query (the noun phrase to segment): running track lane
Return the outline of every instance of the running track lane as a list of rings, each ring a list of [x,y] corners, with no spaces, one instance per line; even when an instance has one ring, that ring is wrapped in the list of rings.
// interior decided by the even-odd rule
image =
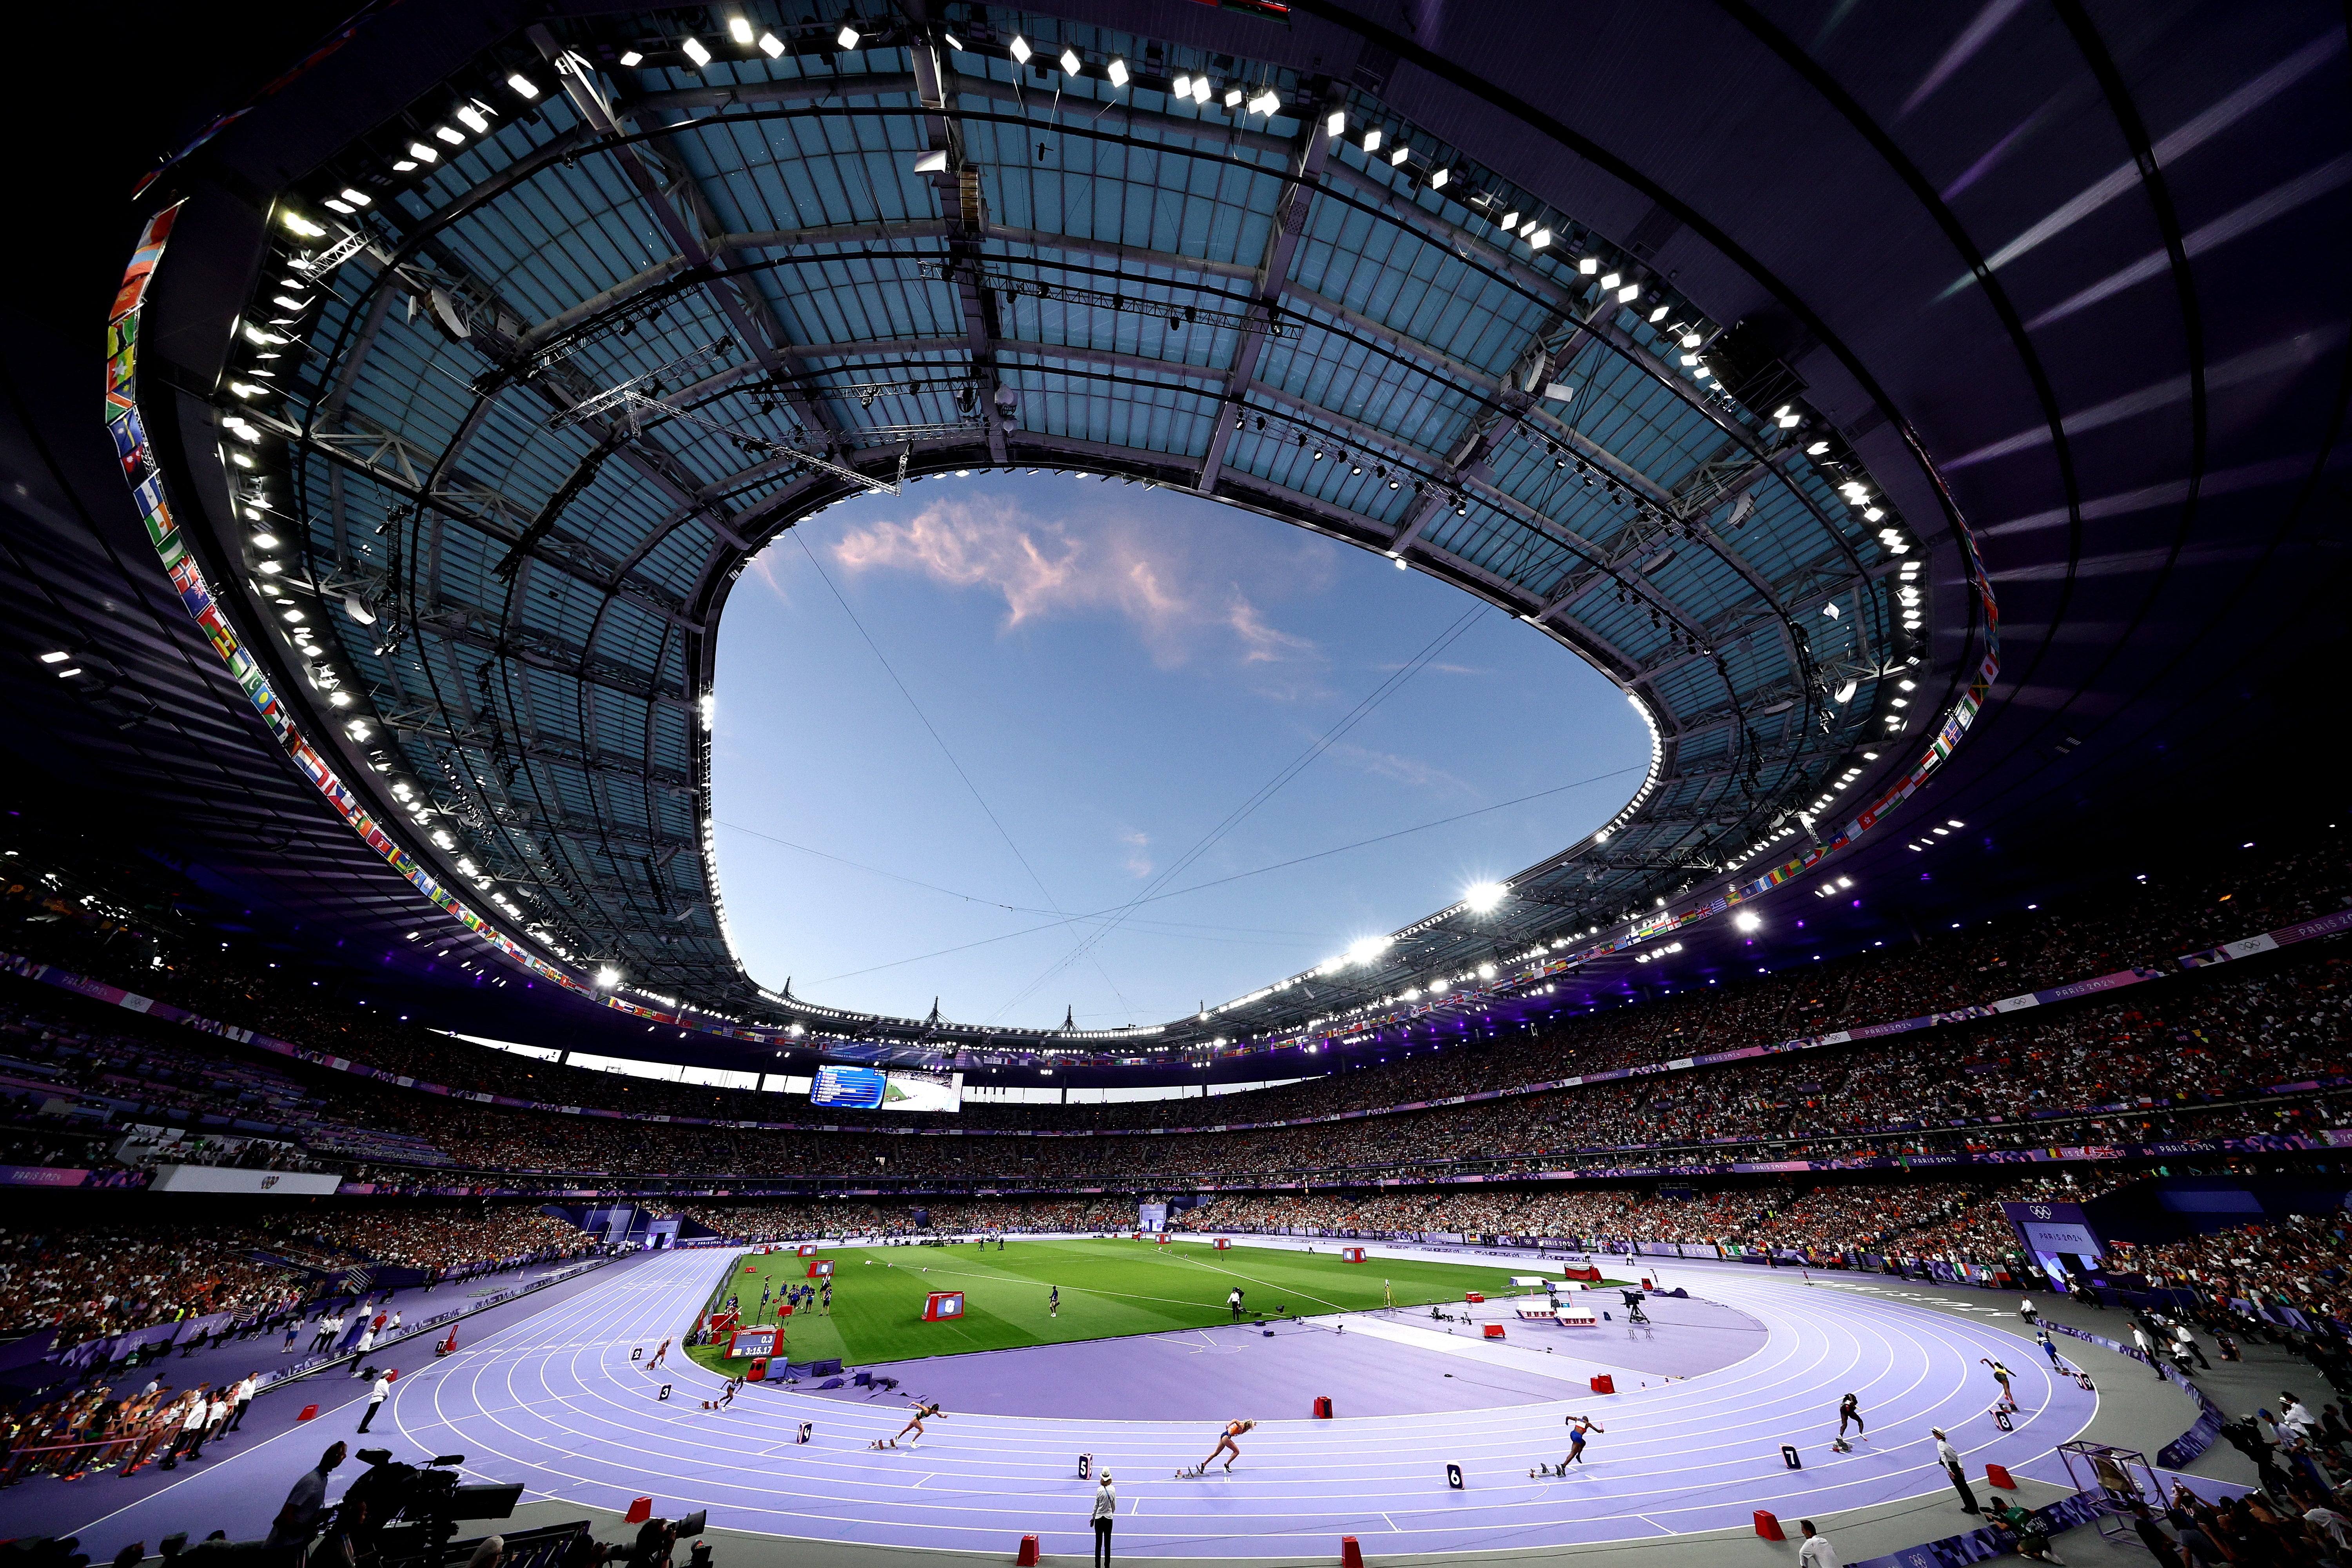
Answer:
[[[918,1449],[877,1453],[866,1446],[903,1426],[911,1385],[867,1407],[751,1384],[724,1413],[699,1409],[721,1382],[681,1356],[664,1374],[648,1374],[629,1352],[681,1335],[735,1253],[677,1253],[555,1306],[400,1383],[377,1427],[430,1453],[464,1452],[474,1478],[525,1482],[528,1494],[619,1510],[641,1494],[671,1516],[708,1506],[715,1525],[785,1536],[897,1546],[1002,1552],[1033,1531],[1049,1553],[1089,1551],[1088,1484],[1076,1478],[1081,1452],[1118,1477],[1120,1555],[1258,1557],[1328,1552],[1339,1534],[1355,1534],[1370,1552],[1463,1552],[1623,1541],[1747,1525],[1759,1507],[1786,1519],[1950,1491],[1927,1428],[1948,1429],[1979,1491],[1987,1461],[2019,1468],[2078,1434],[2095,1413],[2097,1396],[2051,1373],[2016,1335],[1962,1317],[1777,1278],[1709,1277],[1706,1291],[1766,1324],[1764,1347],[1731,1368],[1633,1393],[1446,1414],[1325,1421],[1260,1421],[1234,1473],[1171,1479],[1210,1451],[1215,1434],[1206,1424],[1059,1420],[947,1413]],[[1563,1479],[1528,1479],[1529,1467],[1564,1456],[1569,1412],[1601,1420],[1582,1468]],[[1843,1457],[1829,1450],[1840,1395],[1857,1394],[1872,1434]],[[2003,1433],[1988,1413],[1997,1389],[1979,1356],[2007,1360],[2022,1408]],[[1806,1468],[1788,1470],[1778,1450],[1796,1443]],[[1466,1490],[1446,1488],[1446,1462],[1463,1467]],[[801,1420],[816,1423],[811,1445],[793,1442]]]

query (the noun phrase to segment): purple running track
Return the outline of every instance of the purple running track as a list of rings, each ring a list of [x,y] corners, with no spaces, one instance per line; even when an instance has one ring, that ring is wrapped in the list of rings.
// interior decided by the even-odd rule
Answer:
[[[688,1362],[672,1366],[670,1402],[629,1352],[682,1331],[732,1256],[719,1252],[660,1257],[510,1327],[402,1383],[376,1432],[391,1432],[396,1451],[466,1452],[472,1479],[525,1481],[528,1494],[617,1510],[645,1494],[665,1513],[708,1506],[714,1524],[781,1535],[896,1546],[1002,1551],[1035,1531],[1048,1553],[1087,1551],[1090,1485],[1076,1476],[1080,1453],[1118,1476],[1120,1555],[1245,1557],[1330,1552],[1340,1534],[1357,1535],[1367,1552],[1472,1551],[1645,1539],[1748,1524],[1757,1508],[1788,1518],[1950,1492],[1927,1429],[1947,1426],[1979,1488],[1986,1462],[2032,1468],[2090,1420],[2097,1396],[2036,1363],[2025,1341],[1987,1321],[1777,1276],[1712,1270],[1693,1284],[1763,1324],[1761,1348],[1722,1370],[1630,1393],[1337,1421],[1264,1419],[1234,1472],[1175,1479],[1213,1445],[1211,1422],[948,1413],[916,1449],[873,1451],[905,1422],[904,1398],[852,1405],[794,1390],[750,1387],[723,1413],[698,1408],[720,1381]],[[1529,1479],[1528,1468],[1565,1455],[1565,1415],[1590,1413],[1607,1428],[1568,1478]],[[1829,1451],[1839,1396],[1856,1393],[1872,1432],[1846,1456]],[[2007,1360],[2022,1408],[2002,1432],[1989,1413],[1996,1389],[1979,1356]],[[1780,1444],[1799,1447],[1805,1468],[1785,1468]],[[1446,1463],[1462,1466],[1466,1489],[1447,1488]],[[802,1420],[816,1423],[812,1444],[793,1441]]]

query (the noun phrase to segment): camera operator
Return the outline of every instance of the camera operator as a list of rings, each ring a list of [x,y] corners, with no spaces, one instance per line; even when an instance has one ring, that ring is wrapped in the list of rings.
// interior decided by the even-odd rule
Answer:
[[[641,1526],[626,1559],[627,1568],[671,1568],[671,1557],[677,1533],[676,1521],[653,1517]]]
[[[325,1510],[325,1497],[329,1474],[342,1463],[347,1454],[346,1445],[339,1440],[325,1450],[318,1466],[297,1480],[274,1521],[266,1542],[270,1547],[297,1546],[306,1548],[315,1534]]]

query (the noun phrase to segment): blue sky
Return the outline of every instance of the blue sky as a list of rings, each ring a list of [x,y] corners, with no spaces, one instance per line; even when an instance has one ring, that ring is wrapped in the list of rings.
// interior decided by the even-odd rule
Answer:
[[[1513,873],[1603,823],[1639,784],[1649,744],[1643,722],[1613,686],[1526,624],[1383,558],[1199,498],[1062,474],[941,478],[838,505],[774,542],[737,583],[721,623],[713,778],[720,879],[734,938],[754,978],[825,1005],[906,1015],[1017,1025],[1157,1023],[1258,987],[1452,902],[1467,885]]]

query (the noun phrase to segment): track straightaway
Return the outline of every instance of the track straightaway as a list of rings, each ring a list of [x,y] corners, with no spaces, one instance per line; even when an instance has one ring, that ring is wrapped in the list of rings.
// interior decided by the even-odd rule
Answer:
[[[685,1359],[656,1376],[629,1353],[681,1334],[736,1254],[717,1249],[654,1259],[398,1383],[383,1425],[425,1452],[464,1452],[478,1479],[524,1481],[530,1495],[619,1510],[642,1494],[670,1513],[707,1507],[723,1527],[846,1542],[999,1552],[1033,1531],[1049,1552],[1088,1550],[1089,1484],[1076,1476],[1080,1453],[1119,1476],[1121,1554],[1246,1558],[1326,1552],[1345,1533],[1376,1552],[1457,1552],[1598,1543],[1748,1525],[1757,1508],[1794,1518],[1948,1491],[1928,1428],[1945,1426],[1978,1476],[1987,1461],[2020,1468],[2077,1434],[2094,1415],[2097,1396],[2048,1368],[2018,1336],[1984,1321],[1779,1276],[1706,1271],[1700,1293],[1750,1313],[1768,1331],[1757,1353],[1722,1370],[1630,1393],[1404,1416],[1261,1422],[1234,1472],[1174,1479],[1211,1448],[1213,1430],[1198,1422],[1071,1420],[946,1413],[917,1450],[873,1451],[905,1423],[903,1397],[862,1405],[751,1384],[724,1412],[703,1411],[721,1380]],[[1601,1417],[1585,1465],[1563,1479],[1529,1479],[1529,1468],[1562,1458],[1569,1412]],[[2006,1359],[2022,1407],[2003,1432],[1990,1415],[1996,1386],[1978,1358]],[[1829,1450],[1841,1395],[1857,1394],[1871,1431],[1847,1456]],[[1785,1468],[1781,1444],[1799,1447],[1805,1468]],[[1466,1490],[1447,1488],[1447,1463],[1462,1466]],[[816,1424],[812,1443],[794,1441],[801,1421]]]

